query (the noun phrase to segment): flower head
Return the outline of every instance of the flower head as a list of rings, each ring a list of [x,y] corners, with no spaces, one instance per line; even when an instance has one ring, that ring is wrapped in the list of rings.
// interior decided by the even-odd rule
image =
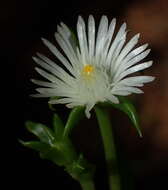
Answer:
[[[106,16],[102,16],[97,33],[95,27],[95,21],[92,15],[90,15],[88,21],[88,25],[86,29],[84,21],[80,15],[77,23],[77,33],[79,46],[76,44],[72,34],[68,27],[62,23],[58,26],[58,30],[55,34],[56,41],[62,49],[64,53],[64,55],[51,43],[45,39],[42,39],[44,43],[63,65],[65,69],[62,68],[48,58],[41,54],[37,53],[37,57],[33,58],[37,64],[43,68],[36,68],[37,72],[50,82],[46,82],[37,80],[32,80],[32,82],[43,87],[35,89],[40,93],[33,96],[40,97],[59,97],[59,99],[54,99],[49,101],[50,104],[66,104],[67,107],[71,108],[82,105],[86,106],[86,117],[90,117],[90,111],[94,106],[98,102],[110,101],[114,103],[119,103],[117,95],[125,96],[134,93],[143,93],[143,91],[137,87],[142,87],[144,83],[147,83],[153,81],[154,77],[148,76],[127,76],[133,73],[147,68],[152,65],[152,61],[145,62],[137,64],[149,54],[150,50],[146,49],[149,44],[145,44],[137,48],[133,49],[138,42],[139,34],[135,35],[129,42],[125,44],[127,31],[126,30],[126,23],[122,24],[117,34],[113,38],[114,30],[116,25],[116,21],[115,17],[109,24]]]

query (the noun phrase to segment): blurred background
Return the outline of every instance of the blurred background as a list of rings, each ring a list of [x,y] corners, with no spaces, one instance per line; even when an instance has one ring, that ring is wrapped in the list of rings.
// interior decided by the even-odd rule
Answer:
[[[2,1],[0,8],[1,36],[1,46],[4,57],[8,62],[9,72],[15,69],[16,79],[15,87],[16,103],[15,115],[16,125],[12,127],[11,132],[14,138],[13,142],[15,149],[12,156],[14,169],[10,173],[11,177],[16,176],[15,184],[18,189],[30,188],[39,189],[46,187],[49,189],[71,189],[76,190],[80,189],[80,185],[72,179],[60,168],[45,160],[41,160],[36,152],[23,147],[18,143],[18,139],[28,140],[34,138],[25,130],[24,121],[29,120],[51,125],[52,113],[48,108],[47,99],[33,99],[28,96],[33,93],[36,86],[30,83],[30,78],[39,78],[38,74],[34,71],[35,64],[32,59],[37,51],[42,53],[50,57],[54,60],[55,58],[41,42],[41,37],[47,38],[54,43],[54,33],[58,24],[62,21],[74,30],[76,29],[76,23],[78,15],[82,15],[86,22],[89,14],[93,14],[97,23],[103,14],[108,16],[109,20],[116,16],[118,28],[125,21],[130,29],[128,38],[140,32],[141,34],[139,45],[147,42],[152,50],[148,58],[154,60],[154,65],[143,73],[149,75],[156,76],[156,80],[152,83],[146,85],[143,89],[145,94],[132,97],[137,107],[141,120],[141,126],[143,133],[143,139],[139,138],[127,117],[122,113],[116,110],[111,110],[111,116],[120,154],[124,160],[125,172],[125,181],[130,184],[127,189],[131,188],[131,177],[135,183],[133,185],[135,190],[164,189],[168,189],[168,51],[167,47],[168,41],[168,0],[119,0],[115,1],[111,0],[83,1],[49,1],[45,0],[37,1],[32,0],[26,1],[14,0],[12,1]],[[75,128],[72,135],[73,142],[79,152],[84,152],[84,156],[97,165],[96,175],[95,178],[97,190],[107,190],[104,160],[104,155],[97,123],[93,113],[90,121],[84,120],[81,125]],[[69,112],[64,106],[56,106],[57,112],[65,121]]]

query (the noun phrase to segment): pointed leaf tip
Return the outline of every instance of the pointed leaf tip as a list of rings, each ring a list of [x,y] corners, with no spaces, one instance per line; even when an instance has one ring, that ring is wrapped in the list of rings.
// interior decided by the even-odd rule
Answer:
[[[124,112],[129,118],[132,121],[133,125],[136,129],[138,133],[139,137],[142,137],[142,133],[140,127],[139,121],[139,117],[136,110],[134,105],[133,104],[128,98],[121,96],[118,97],[120,102],[119,104],[115,104],[110,102],[102,104],[105,106],[110,106],[110,105],[117,109],[119,109],[119,110]]]
[[[26,142],[22,140],[19,140],[20,143],[24,146],[30,148],[39,152],[43,152],[43,153],[48,151],[50,147],[50,146],[46,144],[39,141],[28,141]]]
[[[142,133],[140,127],[139,121],[139,117],[136,110],[135,106],[133,104],[128,98],[124,97],[119,97],[120,103],[118,109],[119,109],[125,113],[127,114],[127,115],[130,119],[134,125],[133,125],[136,129],[138,133],[139,137],[142,137]]]

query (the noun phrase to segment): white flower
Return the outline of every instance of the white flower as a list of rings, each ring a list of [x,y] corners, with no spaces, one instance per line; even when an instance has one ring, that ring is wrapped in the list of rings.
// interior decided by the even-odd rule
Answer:
[[[85,24],[81,16],[79,16],[77,24],[77,32],[79,47],[75,44],[75,41],[71,32],[66,25],[62,23],[58,26],[58,30],[55,34],[56,41],[62,49],[65,55],[61,54],[59,50],[55,46],[45,39],[42,39],[44,43],[63,65],[64,69],[59,66],[42,54],[37,53],[38,57],[34,57],[35,62],[44,69],[36,68],[37,72],[50,82],[46,82],[37,80],[31,80],[34,83],[43,87],[41,88],[36,88],[39,93],[33,96],[37,97],[59,97],[59,99],[50,100],[49,104],[66,104],[66,106],[70,108],[81,105],[87,106],[85,112],[87,117],[90,118],[90,111],[94,106],[98,102],[110,101],[114,103],[120,103],[116,95],[120,95],[124,96],[129,95],[132,93],[143,93],[143,91],[136,87],[142,87],[144,83],[150,82],[154,80],[154,77],[148,76],[127,76],[133,73],[147,68],[152,65],[152,61],[137,64],[149,54],[150,50],[146,49],[149,44],[145,44],[133,50],[139,39],[139,34],[136,35],[125,45],[127,31],[126,30],[126,23],[122,24],[117,34],[113,38],[114,30],[116,25],[116,21],[115,17],[108,25],[108,20],[106,16],[102,16],[98,29],[97,35],[96,33],[94,17],[90,14],[88,21],[88,26],[86,30]]]

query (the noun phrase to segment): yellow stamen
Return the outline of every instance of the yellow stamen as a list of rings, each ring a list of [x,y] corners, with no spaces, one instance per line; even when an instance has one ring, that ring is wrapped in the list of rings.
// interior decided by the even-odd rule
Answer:
[[[88,65],[85,65],[83,69],[83,73],[85,76],[89,76],[93,73],[94,69],[94,67],[90,64],[86,64]]]

